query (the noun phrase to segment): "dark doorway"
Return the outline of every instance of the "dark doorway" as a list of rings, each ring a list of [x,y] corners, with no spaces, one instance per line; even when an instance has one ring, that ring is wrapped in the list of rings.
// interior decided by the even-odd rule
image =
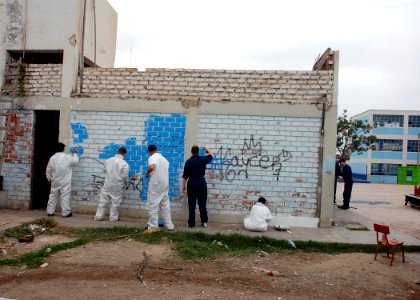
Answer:
[[[46,169],[49,159],[55,152],[59,136],[59,129],[60,111],[35,111],[34,158],[34,167],[32,183],[32,195],[31,208],[33,209],[46,208],[49,196],[49,184],[46,178]]]

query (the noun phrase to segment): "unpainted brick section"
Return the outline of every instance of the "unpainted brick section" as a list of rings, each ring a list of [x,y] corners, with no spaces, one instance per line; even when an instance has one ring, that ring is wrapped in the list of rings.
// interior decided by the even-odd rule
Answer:
[[[21,110],[22,111],[16,111],[11,115],[9,120],[10,124],[10,128],[7,137],[4,155],[2,174],[4,178],[4,189],[8,191],[8,197],[10,201],[14,201],[16,207],[27,207],[30,201],[31,191],[31,176],[33,157],[33,112]]]
[[[148,69],[142,72],[136,69],[118,68],[109,69],[93,68],[84,68],[84,75],[82,96],[96,98],[104,97],[113,98],[137,98],[155,100],[175,100],[180,101],[191,98],[202,101],[221,102],[227,101],[238,102],[274,102],[301,101],[313,103],[326,99],[331,101],[333,90],[333,71],[269,71],[223,70],[181,69]],[[29,65],[27,69],[27,78],[25,82],[25,92],[27,96],[58,95],[60,90],[61,66],[57,65]]]
[[[208,210],[223,214],[246,214],[260,196],[266,197],[269,202],[270,209],[275,216],[296,216],[315,217],[317,205],[317,195],[321,120],[316,118],[216,115],[201,115],[199,121],[199,143],[210,146],[215,154],[212,164],[208,168],[206,175],[209,189]]]
[[[25,73],[23,89],[26,96],[54,96],[59,97],[61,94],[62,65],[58,64],[30,64],[25,67]]]

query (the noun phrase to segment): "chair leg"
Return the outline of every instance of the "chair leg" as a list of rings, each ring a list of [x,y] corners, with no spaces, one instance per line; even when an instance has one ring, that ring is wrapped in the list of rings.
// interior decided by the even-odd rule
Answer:
[[[376,249],[374,260],[378,259],[377,258],[378,251],[380,247],[380,244],[377,244]]]
[[[393,247],[392,256],[390,266],[392,266],[394,258],[395,251],[396,247]]]
[[[405,263],[404,250],[404,246],[402,245],[401,244],[402,254],[403,263]]]
[[[387,244],[386,246],[387,258],[389,258],[389,248]]]

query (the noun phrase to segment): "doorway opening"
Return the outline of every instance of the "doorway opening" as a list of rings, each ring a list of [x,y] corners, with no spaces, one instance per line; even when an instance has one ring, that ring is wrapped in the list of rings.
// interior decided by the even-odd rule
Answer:
[[[35,126],[34,142],[34,164],[32,180],[32,198],[30,208],[35,209],[46,208],[48,202],[50,187],[46,175],[46,169],[49,159],[56,151],[56,147],[59,140],[59,131],[60,111],[35,111]]]

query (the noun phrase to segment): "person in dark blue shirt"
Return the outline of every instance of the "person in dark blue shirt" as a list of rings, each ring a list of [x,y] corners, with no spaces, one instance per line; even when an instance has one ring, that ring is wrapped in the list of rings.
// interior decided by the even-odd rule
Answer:
[[[204,156],[199,156],[199,146],[193,146],[191,150],[192,155],[185,163],[183,175],[183,191],[185,191],[187,184],[187,190],[189,210],[188,226],[192,229],[195,225],[195,219],[196,201],[198,203],[201,221],[201,226],[206,228],[208,224],[208,218],[206,206],[207,200],[207,186],[205,176],[206,165],[213,159],[213,152],[207,148],[209,147],[203,147],[207,154]]]
[[[335,170],[335,174],[334,191],[334,205],[336,202],[336,197],[337,183],[340,172],[340,166],[338,160],[336,161]]]
[[[339,176],[343,177],[344,183],[343,200],[343,204],[342,206],[338,206],[338,208],[343,209],[349,209],[349,206],[351,195],[353,183],[351,166],[347,165],[347,164],[345,159],[341,158],[339,161],[339,168],[340,166],[339,172]]]

